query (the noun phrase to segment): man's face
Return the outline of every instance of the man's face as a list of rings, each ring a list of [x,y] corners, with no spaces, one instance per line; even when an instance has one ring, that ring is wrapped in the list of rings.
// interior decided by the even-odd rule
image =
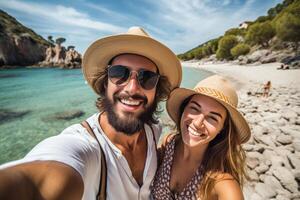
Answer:
[[[104,108],[108,115],[109,122],[116,130],[124,133],[130,135],[140,130],[143,126],[145,119],[149,118],[152,115],[156,108],[153,107],[154,99],[155,99],[156,87],[152,89],[148,90],[144,89],[139,83],[136,76],[136,72],[142,69],[157,72],[156,65],[150,60],[142,56],[130,54],[125,54],[115,57],[112,63],[112,66],[116,65],[120,65],[127,66],[131,71],[135,71],[131,76],[128,81],[123,84],[118,85],[113,83],[109,80],[108,81],[106,92],[106,97],[104,102]]]

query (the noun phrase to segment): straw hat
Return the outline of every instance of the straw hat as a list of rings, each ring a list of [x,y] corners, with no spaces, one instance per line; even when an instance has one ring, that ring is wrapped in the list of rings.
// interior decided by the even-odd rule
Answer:
[[[180,107],[183,101],[190,96],[195,94],[199,94],[207,96],[213,98],[225,107],[231,117],[232,121],[235,126],[237,131],[240,135],[242,143],[245,143],[250,137],[251,132],[248,124],[243,116],[237,109],[238,101],[238,97],[235,90],[228,80],[218,75],[213,75],[199,82],[193,90],[189,89],[182,88],[178,88],[172,91],[166,105],[168,113],[174,122],[178,123],[180,119]]]
[[[83,57],[83,73],[87,82],[91,85],[95,92],[99,94],[95,89],[94,85],[98,77],[99,72],[104,71],[108,64],[111,59],[116,56],[120,54],[128,53],[140,55],[146,57],[155,63],[158,68],[160,75],[166,76],[171,84],[171,89],[173,89],[180,86],[182,75],[182,69],[181,64],[174,53],[167,47],[161,43],[154,39],[149,36],[142,28],[138,27],[131,27],[127,33],[119,34],[106,37],[97,40],[90,45],[86,51]]]

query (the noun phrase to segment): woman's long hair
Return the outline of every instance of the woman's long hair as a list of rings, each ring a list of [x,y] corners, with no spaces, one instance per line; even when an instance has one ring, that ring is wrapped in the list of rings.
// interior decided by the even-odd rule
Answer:
[[[240,186],[243,187],[244,181],[249,178],[245,170],[245,158],[246,160],[245,152],[241,145],[241,140],[239,135],[236,130],[234,125],[228,112],[227,113],[227,117],[224,123],[223,129],[221,131],[209,144],[204,156],[202,163],[204,172],[203,173],[203,178],[201,182],[199,187],[198,194],[202,200],[207,200],[211,199],[212,190],[217,182],[226,178],[222,179],[221,174],[227,173],[233,176]],[[180,116],[181,116],[186,106],[192,97],[191,95],[183,102],[180,108]],[[176,125],[181,125],[178,121]],[[180,131],[180,126],[177,126],[179,129]]]

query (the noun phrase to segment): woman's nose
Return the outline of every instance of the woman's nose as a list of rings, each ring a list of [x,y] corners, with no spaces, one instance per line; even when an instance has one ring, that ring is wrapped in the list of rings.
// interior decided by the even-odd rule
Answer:
[[[193,122],[193,123],[196,129],[197,128],[201,128],[205,125],[203,124],[204,122],[205,116],[202,114],[197,115],[194,119]]]

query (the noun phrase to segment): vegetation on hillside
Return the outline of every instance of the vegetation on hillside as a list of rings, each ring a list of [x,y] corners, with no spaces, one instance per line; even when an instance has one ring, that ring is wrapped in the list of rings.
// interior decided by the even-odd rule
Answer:
[[[278,4],[273,8],[269,9],[266,16],[260,16],[253,22],[247,22],[248,28],[232,28],[226,31],[224,35],[220,37],[204,43],[193,49],[178,55],[178,58],[182,60],[199,59],[205,58],[213,54],[216,54],[217,59],[224,59],[229,60],[234,59],[241,55],[244,55],[250,52],[251,47],[258,46],[262,48],[269,48],[271,41],[273,38],[278,42],[276,44],[280,47],[284,45],[278,45],[278,43],[289,42],[293,43],[295,49],[298,49],[300,38],[300,0],[284,0],[283,2]]]
[[[37,34],[32,30],[24,26],[20,23],[14,18],[7,14],[7,13],[0,9],[0,37],[6,35],[4,34],[19,36],[29,36],[34,42],[49,46],[49,42],[44,39],[44,38]]]

